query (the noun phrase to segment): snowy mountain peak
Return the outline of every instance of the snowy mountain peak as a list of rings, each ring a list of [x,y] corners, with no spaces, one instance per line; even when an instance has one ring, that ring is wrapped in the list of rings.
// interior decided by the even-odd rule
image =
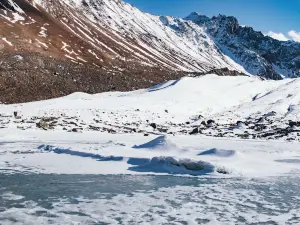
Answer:
[[[251,74],[256,74],[271,79],[281,79],[284,77],[300,77],[300,59],[299,55],[300,49],[300,43],[292,42],[286,43],[273,39],[262,34],[262,32],[256,31],[251,27],[245,26],[247,27],[240,26],[238,21],[235,17],[231,16],[220,15],[209,18],[205,16],[202,16],[196,13],[192,13],[191,15],[185,18],[185,19],[193,22],[205,28],[206,32],[211,36],[216,44],[221,50],[225,54],[241,65]]]
[[[193,21],[195,23],[200,25],[205,23],[211,20],[210,19],[210,18],[204,15],[201,15],[197,12],[192,12],[191,14],[184,18],[184,20]]]

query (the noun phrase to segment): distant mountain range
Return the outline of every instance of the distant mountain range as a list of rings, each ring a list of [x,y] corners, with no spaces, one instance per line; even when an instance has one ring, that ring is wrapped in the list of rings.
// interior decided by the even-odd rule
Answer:
[[[203,74],[215,71],[221,75],[251,74],[257,75],[270,79],[281,79],[285,77],[300,77],[300,43],[290,41],[284,42],[273,39],[255,31],[250,27],[241,27],[235,17],[218,16],[210,18],[194,12],[184,19],[165,16],[155,16],[141,11],[135,7],[118,0],[0,0],[0,101],[7,103],[37,100],[62,96],[77,91],[93,93],[116,90],[125,91],[146,87],[167,80],[181,77],[190,73],[197,74]]]

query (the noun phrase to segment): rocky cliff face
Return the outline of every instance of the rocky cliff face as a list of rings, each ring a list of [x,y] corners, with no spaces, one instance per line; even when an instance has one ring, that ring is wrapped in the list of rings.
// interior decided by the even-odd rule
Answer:
[[[258,75],[273,79],[281,79],[281,74],[287,77],[299,77],[299,44],[291,42],[280,42],[264,36],[250,28],[244,28],[240,26],[235,18],[222,16],[210,18],[194,13],[184,19],[165,16],[155,16],[142,12],[136,8],[119,0],[58,0],[54,1],[38,0],[2,0],[0,4],[0,101],[6,103],[37,100],[62,96],[73,92],[80,91],[92,93],[115,90],[125,91],[152,86],[153,84],[189,74],[203,74],[213,71],[229,70],[226,74],[234,75],[241,74],[249,74]]]
[[[216,17],[209,18],[195,13],[193,13],[185,19],[192,21],[200,26],[205,27],[207,31],[213,38],[223,53],[228,55],[233,59],[244,67],[249,73],[259,75],[271,79],[280,79],[283,77],[300,77],[300,43],[289,41],[285,42],[276,40],[266,36],[250,27],[246,27],[240,26],[236,18],[220,15]]]

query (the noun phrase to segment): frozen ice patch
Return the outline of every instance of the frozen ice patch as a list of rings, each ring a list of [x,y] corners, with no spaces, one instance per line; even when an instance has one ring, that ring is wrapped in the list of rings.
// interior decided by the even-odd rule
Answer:
[[[55,180],[50,179],[54,176],[32,176],[24,182],[11,179],[12,185],[20,184],[29,187],[24,194],[25,198],[17,205],[12,202],[4,203],[0,209],[0,224],[128,224],[226,224],[299,224],[299,208],[299,179],[289,177],[271,180],[225,179],[206,179],[174,177],[168,176],[164,177],[152,176],[145,177],[133,176],[102,176],[93,177],[71,176],[55,176]],[[33,187],[38,195],[33,195],[31,191]],[[37,189],[41,183],[46,185]],[[143,184],[148,183],[149,187]]]
[[[24,198],[24,196],[18,195],[16,195],[10,192],[7,192],[2,195],[1,196],[2,199],[5,200],[12,201],[16,201],[20,200]]]

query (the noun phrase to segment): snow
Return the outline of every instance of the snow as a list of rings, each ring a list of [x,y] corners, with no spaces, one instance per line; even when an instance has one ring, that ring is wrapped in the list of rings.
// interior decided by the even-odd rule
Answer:
[[[15,55],[14,58],[18,61],[22,61],[24,59],[23,56],[19,55]]]
[[[297,189],[300,167],[299,134],[297,122],[300,117],[300,80],[288,79],[280,81],[268,81],[255,77],[242,76],[234,77],[221,77],[211,74],[206,76],[167,81],[149,88],[130,92],[113,92],[91,95],[84,93],[76,93],[60,98],[43,101],[10,105],[0,104],[0,173],[11,174],[7,180],[14,174],[64,174],[95,174],[112,175],[114,184],[107,189],[109,193],[119,185],[125,192],[105,196],[97,189],[97,197],[85,198],[75,191],[66,189],[65,197],[58,197],[65,189],[52,189],[50,198],[40,192],[33,195],[29,185],[40,191],[46,189],[47,182],[20,186],[21,194],[1,186],[0,200],[6,205],[0,209],[1,222],[7,224],[49,224],[88,223],[161,224],[172,223],[199,224],[203,223],[218,224],[270,223],[284,224],[299,220],[298,192],[294,193],[290,181]],[[220,67],[227,66],[243,71],[244,69],[232,61],[229,56],[219,54],[218,49],[202,27],[195,28],[198,32],[185,35],[180,30],[192,25],[172,17],[159,17],[142,13],[130,5],[117,1],[102,0],[103,8],[94,10],[95,19],[89,13],[89,18],[95,22],[105,14],[115,19],[111,24],[108,19],[101,22],[116,29],[115,36],[111,35],[111,40],[125,48],[139,59],[153,59],[148,65],[155,66],[154,62],[185,70],[208,69],[212,60]],[[236,134],[244,135],[250,132],[258,135],[264,132],[250,130],[251,125],[267,126],[272,132],[284,127],[283,136],[273,141],[262,137],[245,139],[237,138]],[[98,49],[100,45],[120,58],[119,54],[96,38],[91,30],[80,20],[76,21],[79,28],[69,28],[73,32],[82,34]],[[75,52],[68,43],[62,42],[62,49],[70,60],[86,62],[84,58]],[[121,26],[129,26],[139,46],[129,43],[119,34]],[[164,182],[169,185],[150,186],[149,191],[131,190],[138,178],[143,184]],[[66,178],[63,182],[72,187],[81,188],[78,179],[75,184]],[[81,7],[81,1],[64,0],[72,7]],[[117,175],[133,180],[123,186]],[[152,33],[162,40],[140,38]],[[98,60],[102,60],[92,48],[86,50]],[[45,24],[38,33],[42,37],[47,37]],[[201,130],[209,119],[215,120],[208,128]],[[179,62],[187,56],[191,57],[193,63]],[[175,184],[169,180],[175,177],[158,175],[181,176]],[[165,52],[169,47],[174,53],[175,60]],[[202,131],[194,135],[188,133],[196,128]],[[277,71],[281,70],[283,75],[289,72],[278,66]],[[89,176],[81,176],[80,183],[85,181]],[[16,55],[14,60],[23,60],[22,56]],[[93,184],[89,185],[88,192],[93,191]],[[47,48],[47,44],[37,40],[40,44]],[[233,137],[225,136],[226,132],[232,133]],[[2,38],[7,44],[12,45],[6,38]],[[55,176],[54,186],[60,177]],[[29,189],[30,194],[24,193],[24,189]],[[221,138],[215,134],[225,134]],[[291,129],[293,133],[285,136]],[[39,127],[44,122],[47,126]],[[286,141],[292,137],[294,141]],[[146,56],[150,51],[151,57]]]
[[[73,61],[77,62],[77,60],[69,55],[65,54],[67,55],[64,56],[72,60]]]
[[[14,23],[21,21],[24,21],[25,19],[24,15],[23,17],[22,15],[24,14],[16,13],[12,13],[12,15],[11,13],[12,17],[10,16],[9,18],[9,16],[5,16],[2,14],[0,14],[0,16],[4,18],[9,21],[9,22]],[[7,12],[5,11],[3,12],[7,15]]]
[[[77,93],[61,98],[44,101],[11,105],[0,105],[1,118],[0,142],[2,146],[0,151],[2,160],[0,166],[3,171],[22,171],[28,173],[57,173],[76,174],[80,173],[95,174],[156,174],[195,175],[221,177],[226,176],[242,176],[251,177],[280,176],[285,174],[298,173],[300,166],[297,160],[299,156],[299,142],[287,142],[283,139],[277,140],[243,140],[236,138],[221,138],[213,137],[208,133],[194,136],[184,135],[179,131],[186,126],[191,130],[195,127],[200,126],[201,118],[212,118],[220,124],[245,119],[250,116],[260,118],[256,123],[262,126],[268,124],[268,120],[274,119],[272,126],[282,126],[300,116],[299,97],[300,82],[296,79],[288,79],[280,81],[268,81],[253,77],[242,76],[234,77],[220,77],[213,74],[196,78],[186,77],[176,81],[171,81],[146,89],[129,92],[112,92],[93,95],[82,93]],[[33,118],[44,118],[55,121],[53,130],[43,131],[35,126],[39,120]],[[239,122],[233,129],[233,133],[242,134],[247,126]],[[158,130],[148,124],[153,122],[169,131],[161,136]],[[214,125],[210,125],[207,132],[215,132]],[[21,119],[11,117],[16,110]],[[186,121],[190,121],[191,125],[183,125]],[[79,132],[71,132],[74,128]],[[142,135],[148,133],[147,137]]]
[[[42,42],[38,39],[35,39],[38,43],[40,45],[47,49],[48,47],[48,45],[46,43]]]
[[[13,45],[9,40],[8,42],[7,38],[3,37],[2,40],[10,46],[14,46]]]
[[[123,60],[124,55],[130,54],[130,60],[139,64],[154,67],[161,67],[175,71],[182,71],[205,72],[215,69],[227,68],[238,71],[245,74],[251,74],[255,75],[260,74],[266,76],[267,65],[272,66],[269,62],[259,55],[255,49],[244,48],[243,41],[237,37],[226,40],[227,32],[220,32],[219,36],[214,38],[209,30],[214,28],[214,26],[220,26],[218,30],[222,31],[222,24],[210,24],[212,28],[202,23],[211,19],[207,17],[199,15],[198,13],[192,13],[189,17],[182,19],[169,16],[157,16],[146,13],[139,10],[135,7],[122,1],[112,1],[108,0],[98,1],[87,0],[85,5],[82,1],[74,0],[61,0],[49,2],[42,0],[32,2],[32,5],[36,7],[39,5],[51,14],[60,10],[59,8],[63,7],[65,14],[56,15],[57,19],[76,36],[89,44],[93,49],[83,49],[82,55],[83,61],[85,54],[92,54],[96,59],[104,53],[108,55],[111,59],[119,58]],[[281,62],[273,65],[273,70],[286,77],[292,77],[295,72],[291,63],[285,62],[283,58]],[[30,24],[34,22],[30,17],[20,13],[15,13],[9,17],[4,15],[0,15],[11,22],[15,22],[29,18],[31,22],[24,24]],[[48,38],[47,30],[44,24],[40,24],[41,29],[37,36]],[[268,51],[269,44],[266,42],[261,44]],[[292,45],[291,41],[280,45]],[[231,44],[239,46],[235,48],[230,48]],[[231,21],[228,17],[225,23]],[[292,60],[297,62],[297,57]],[[77,60],[84,62],[80,59]]]
[[[73,49],[71,50],[68,49],[68,47],[72,47],[70,45],[64,42],[62,42],[63,45],[61,49],[68,53],[68,54],[73,55],[71,54],[78,55]]]
[[[99,58],[97,54],[90,49],[89,48],[88,52],[93,55],[96,59],[102,61],[103,63],[103,60]]]
[[[136,146],[137,145],[133,146],[133,148],[138,149],[144,149],[161,150],[175,150],[179,148],[173,143],[165,136],[160,136],[144,144]]]
[[[58,110],[60,109],[65,111],[81,109],[83,110],[87,109],[110,110],[128,110],[137,105],[145,111],[149,110],[159,112],[169,107],[169,111],[174,111],[179,117],[183,116],[187,118],[197,113],[211,114],[224,111],[225,109],[245,103],[252,102],[252,98],[259,93],[268,92],[292,81],[296,84],[300,83],[296,80],[272,81],[262,81],[258,78],[242,77],[221,77],[214,75],[207,75],[207,76],[196,78],[187,77],[183,78],[179,81],[171,81],[152,88],[143,90],[126,93],[120,93],[116,92],[91,95],[74,94],[58,99],[50,100],[43,102],[28,103],[21,106],[24,114],[30,109],[30,113],[34,105],[34,112],[41,110]],[[86,97],[91,101],[85,101]],[[13,105],[7,108],[13,109]]]
[[[299,118],[299,104],[300,96],[297,91],[300,87],[300,81],[293,79],[288,79],[280,81],[263,81],[259,78],[242,76],[238,77],[221,77],[214,75],[209,75],[197,78],[186,77],[176,81],[171,81],[146,89],[125,93],[115,92],[92,95],[80,93],[70,95],[62,98],[38,102],[15,105],[0,106],[1,111],[6,113],[12,115],[16,108],[21,111],[24,118],[51,116],[60,118],[63,113],[67,117],[76,117],[83,123],[90,125],[97,126],[94,119],[103,120],[102,125],[107,121],[116,126],[121,124],[130,123],[137,123],[142,126],[146,126],[147,120],[151,123],[166,125],[173,123],[179,124],[189,121],[195,125],[199,119],[194,119],[200,115],[205,118],[215,120],[221,122],[233,123],[251,116],[257,116],[266,114],[273,111],[277,113],[276,117],[283,121],[293,120],[295,118]],[[141,127],[149,131],[154,129],[151,127]],[[65,56],[73,60],[77,60],[69,55]],[[291,104],[293,106],[293,110],[288,111]],[[16,127],[16,124],[11,123],[10,126]]]
[[[175,132],[171,134],[157,135],[152,127],[147,127],[142,121],[157,122],[163,124],[187,121],[198,123],[200,113],[216,120],[231,120],[248,116],[259,112],[265,116],[257,122],[266,125],[269,119],[279,118],[274,124],[279,126],[299,113],[299,94],[300,82],[296,79],[277,81],[268,81],[253,77],[220,77],[215,74],[196,78],[188,77],[163,83],[150,88],[131,92],[114,92],[91,95],[84,93],[77,93],[61,98],[44,101],[10,105],[0,105],[0,148],[0,173],[9,178],[25,173],[30,185],[36,188],[35,183],[45,176],[55,176],[54,181],[46,192],[52,196],[45,198],[49,207],[45,207],[44,201],[34,196],[48,196],[42,194],[48,182],[41,182],[36,195],[32,195],[30,188],[26,183],[26,189],[29,193],[13,190],[9,187],[0,193],[0,200],[6,204],[11,203],[0,212],[1,221],[6,224],[30,224],[34,223],[49,224],[57,224],[73,222],[83,224],[101,222],[116,224],[121,220],[125,224],[160,224],[169,223],[171,218],[189,224],[198,224],[206,221],[215,224],[267,223],[272,222],[280,224],[291,222],[298,213],[300,162],[299,141],[271,140],[209,137],[204,135],[183,135]],[[100,127],[107,127],[106,131],[91,131],[87,129],[77,132],[67,132],[59,125],[51,130],[39,130],[28,118],[43,117],[48,118],[61,116],[57,123],[66,122],[64,126],[70,131],[74,123],[79,124],[85,123]],[[122,127],[131,125],[136,122],[149,131],[148,136],[144,136],[144,132],[123,133]],[[103,187],[98,189],[93,182],[93,178],[107,187],[103,193]],[[234,132],[242,132],[244,128],[241,123],[237,123]],[[85,190],[79,182],[90,182]],[[13,112],[17,112],[20,118],[13,118]],[[108,133],[112,128],[116,129],[116,134]],[[85,175],[104,175],[91,178]],[[90,193],[97,192],[96,196],[88,197]],[[290,109],[287,114],[285,107],[289,104]],[[16,208],[14,204],[23,205]],[[271,110],[277,108],[276,113]]]
[[[15,23],[19,21],[23,21],[26,19],[18,13],[12,13],[13,17],[14,17],[12,21],[10,22]]]
[[[142,59],[143,63],[152,66],[162,65],[167,68],[174,70],[189,71],[207,71],[213,68],[222,68],[227,67],[233,70],[238,70],[245,73],[244,69],[229,58],[221,53],[217,46],[207,33],[203,27],[197,25],[192,22],[172,17],[160,17],[145,13],[130,5],[121,1],[109,1],[93,2],[87,1],[87,5],[82,5],[82,1],[68,0],[61,0],[61,5],[65,6],[66,15],[69,20],[60,19],[62,23],[76,35],[88,42],[97,49],[103,51],[107,50],[117,56],[121,55],[115,50],[121,48],[136,56],[137,60]],[[39,0],[37,3],[44,7],[50,13],[53,9],[43,1]],[[109,44],[103,40],[103,36],[109,39]],[[215,62],[213,66],[211,62]]]
[[[78,56],[75,58],[81,61],[86,63],[87,61]]]
[[[40,31],[38,36],[42,37],[47,38],[48,34],[47,36],[47,28],[44,27],[48,25],[49,24],[44,24],[44,26],[40,28]]]
[[[94,132],[87,132],[75,134],[59,132],[2,130],[0,134],[1,148],[1,154],[0,171],[8,173],[43,173],[50,174],[54,173],[61,174],[149,174],[198,175],[212,177],[261,177],[280,176],[299,173],[300,165],[297,160],[299,156],[299,144],[276,141],[254,141],[207,138],[192,136],[183,136],[167,137],[179,148],[174,148],[173,145],[164,146],[164,151],[159,148],[154,151],[150,144],[148,149],[146,143],[155,142],[156,136],[144,137],[140,135],[126,135],[98,134]],[[135,145],[144,145],[143,148],[132,147]]]
[[[16,4],[13,0],[8,0],[8,2],[12,7],[13,5],[13,7],[18,13],[22,14],[25,12],[18,6],[20,5]]]

